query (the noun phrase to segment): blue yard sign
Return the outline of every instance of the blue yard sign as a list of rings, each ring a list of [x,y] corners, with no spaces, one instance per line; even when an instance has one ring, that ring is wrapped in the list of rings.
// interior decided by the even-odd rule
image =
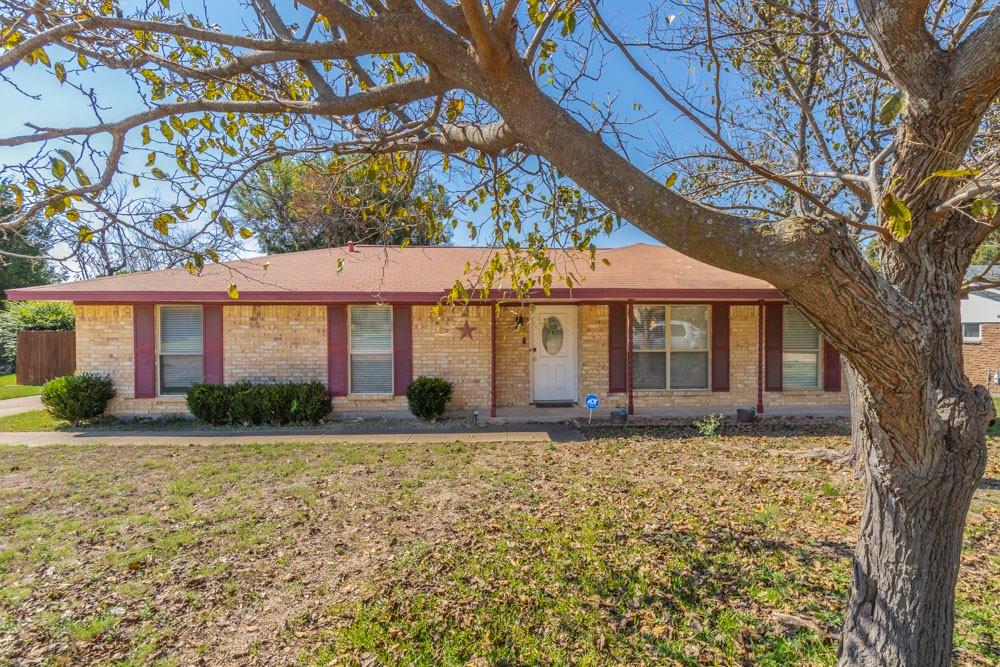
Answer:
[[[600,403],[599,397],[595,394],[591,393],[585,397],[584,405],[588,410],[588,424],[592,421],[593,410],[597,409],[599,407]]]

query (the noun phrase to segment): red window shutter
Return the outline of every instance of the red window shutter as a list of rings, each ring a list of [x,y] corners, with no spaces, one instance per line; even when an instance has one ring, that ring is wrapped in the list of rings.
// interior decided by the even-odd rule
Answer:
[[[133,305],[134,365],[134,397],[139,398],[151,398],[156,397],[156,340],[155,312],[153,304]]]
[[[223,306],[219,304],[203,305],[203,378],[205,383],[212,384],[224,384],[224,363],[223,358],[224,354],[223,335]]]
[[[766,304],[765,309],[765,390],[770,391],[782,391],[783,387],[782,370],[783,330],[783,304]]]
[[[348,392],[348,320],[347,305],[330,305],[328,309],[328,390],[332,396],[346,396]]]
[[[841,362],[840,355],[836,348],[824,340],[823,345],[823,385],[824,391],[833,392],[839,392],[841,389]]]
[[[393,361],[394,395],[400,396],[406,394],[407,389],[413,378],[412,339],[412,310],[410,305],[394,305],[393,310]]]
[[[730,306],[727,304],[711,305],[712,327],[712,391],[719,392],[730,391]]]
[[[627,388],[627,317],[628,305],[623,303],[609,304],[609,393],[618,393],[625,392]]]

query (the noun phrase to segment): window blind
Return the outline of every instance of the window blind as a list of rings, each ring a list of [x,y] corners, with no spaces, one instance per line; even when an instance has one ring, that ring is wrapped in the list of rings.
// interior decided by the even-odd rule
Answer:
[[[709,385],[709,307],[705,305],[679,306],[649,306],[641,305],[634,308],[633,341],[633,387],[637,389],[706,389]]]
[[[819,385],[820,340],[818,331],[812,326],[798,310],[791,306],[785,306],[783,314],[783,330],[782,378],[784,389],[816,389]]]
[[[350,368],[351,392],[361,394],[391,394],[393,389],[392,306],[351,306],[350,311],[350,327],[351,341]]]
[[[637,389],[666,389],[666,308],[662,306],[650,306],[640,305],[634,307],[634,320],[632,329],[633,347],[633,387]]]
[[[203,331],[202,310],[200,306],[162,306],[159,310],[160,336],[159,348],[160,356],[160,390],[162,394],[183,393],[194,384],[203,380]]]

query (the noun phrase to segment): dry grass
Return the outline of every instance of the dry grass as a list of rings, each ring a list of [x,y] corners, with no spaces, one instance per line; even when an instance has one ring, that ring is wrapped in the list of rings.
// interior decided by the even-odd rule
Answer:
[[[7,448],[0,451],[0,664],[357,664],[573,663],[578,664],[832,664],[859,505],[856,480],[847,470],[778,452],[843,446],[843,436],[800,434],[764,437],[749,434],[707,439],[650,430],[578,443],[414,446],[251,446]],[[968,529],[959,598],[958,644],[964,665],[1000,662],[1000,489],[987,483],[976,498]],[[987,478],[1000,478],[995,445]]]

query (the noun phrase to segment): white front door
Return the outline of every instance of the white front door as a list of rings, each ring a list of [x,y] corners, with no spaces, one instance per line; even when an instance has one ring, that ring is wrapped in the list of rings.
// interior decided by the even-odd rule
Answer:
[[[533,402],[566,401],[577,401],[577,306],[544,306],[536,308],[531,318],[532,340],[532,398]]]

